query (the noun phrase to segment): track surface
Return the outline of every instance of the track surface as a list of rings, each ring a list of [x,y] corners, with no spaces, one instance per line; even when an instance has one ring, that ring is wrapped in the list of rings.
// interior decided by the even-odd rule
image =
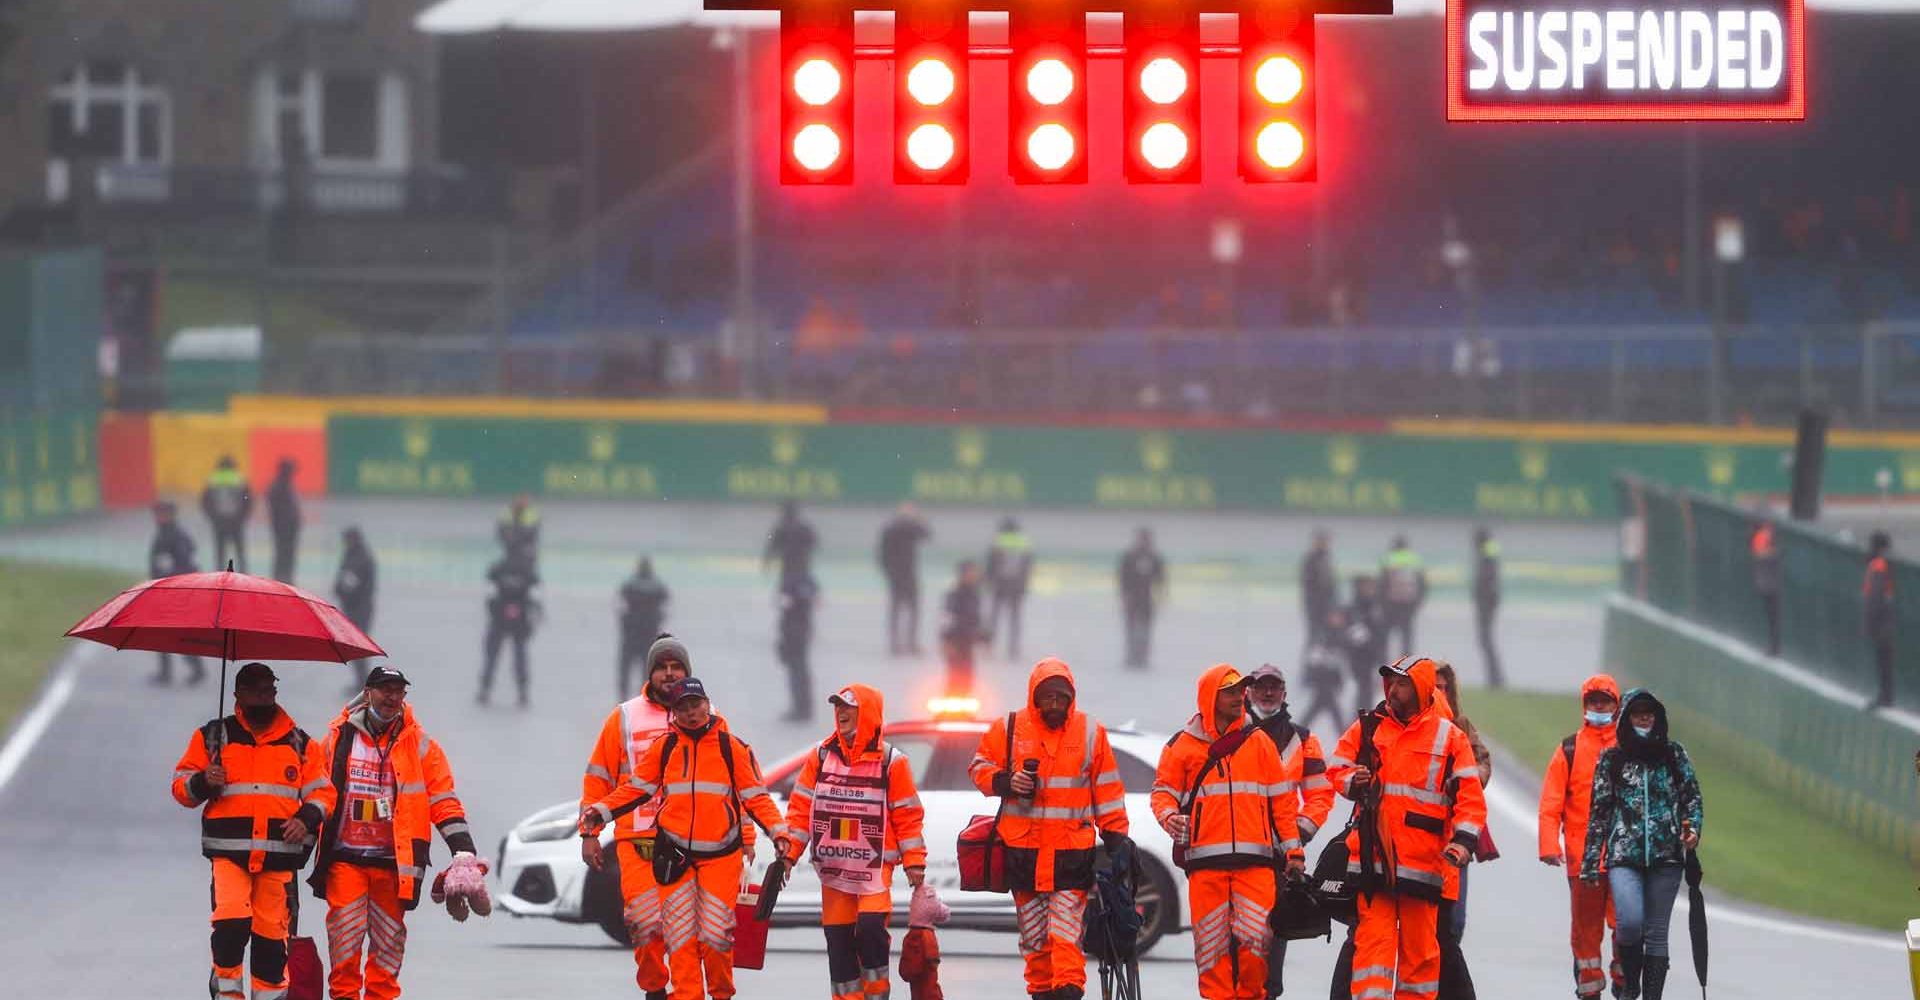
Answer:
[[[479,839],[487,846],[531,810],[575,796],[584,755],[613,698],[613,592],[639,553],[650,552],[675,595],[669,616],[736,732],[772,759],[821,736],[825,728],[780,725],[785,686],[774,660],[771,579],[758,569],[758,547],[772,515],[767,509],[583,504],[547,506],[542,559],[548,618],[533,640],[534,706],[527,712],[473,704],[494,505],[476,501],[335,501],[309,506],[299,583],[324,594],[330,584],[339,527],[362,524],[379,554],[382,584],[374,634],[415,680],[415,710],[448,751]],[[78,649],[67,665],[78,683],[0,796],[0,878],[11,907],[0,949],[12,996],[110,997],[139,982],[147,995],[199,996],[205,987],[206,870],[195,849],[195,815],[170,801],[166,777],[192,729],[214,710],[212,687],[160,689],[147,684],[152,655]],[[1064,656],[1081,677],[1082,706],[1100,717],[1170,732],[1193,710],[1193,677],[1210,662],[1296,664],[1301,643],[1295,570],[1313,520],[1229,515],[1096,515],[1040,512],[1023,518],[1041,557],[1022,660],[993,657],[981,669],[989,712],[1021,696],[1032,658]],[[408,996],[436,1000],[632,994],[631,959],[594,929],[504,917],[458,925],[426,906],[413,915],[405,980]],[[1563,877],[1531,860],[1533,779],[1508,761],[1494,784],[1494,827],[1507,859],[1474,869],[1467,951],[1483,996],[1498,999],[1570,995]],[[1614,534],[1607,526],[1514,525],[1501,530],[1510,579],[1502,629],[1509,673],[1519,686],[1569,692],[1597,661],[1601,595],[1612,573]],[[1713,998],[1895,997],[1907,992],[1897,940],[1722,909],[1714,924]],[[819,692],[855,679],[882,687],[896,716],[935,692],[934,664],[887,659],[880,622],[884,595],[871,558],[882,510],[831,510],[812,515],[824,541],[819,573],[825,590],[814,657]],[[1403,527],[1431,562],[1438,590],[1421,624],[1421,651],[1455,660],[1470,685],[1480,673],[1464,591],[1468,522],[1333,521],[1343,569],[1368,566]],[[1137,524],[1152,524],[1173,567],[1172,600],[1156,636],[1153,668],[1124,673],[1112,563]],[[0,537],[0,555],[144,569],[145,516],[119,515]],[[1018,997],[1023,989],[1011,935],[945,933],[943,981],[954,1000]],[[774,931],[768,971],[740,973],[741,997],[781,997],[825,991],[825,967],[816,930]],[[940,511],[922,572],[927,635],[952,562],[983,549],[993,517]],[[282,701],[309,731],[319,731],[343,702],[343,668],[292,664],[282,670]],[[1148,998],[1194,996],[1189,936],[1167,939],[1143,969]],[[1287,970],[1292,996],[1324,996],[1334,949],[1296,944]],[[1684,945],[1676,944],[1675,996],[1693,995]],[[254,530],[254,569],[267,565],[265,531]],[[320,904],[306,898],[305,927],[320,929]]]

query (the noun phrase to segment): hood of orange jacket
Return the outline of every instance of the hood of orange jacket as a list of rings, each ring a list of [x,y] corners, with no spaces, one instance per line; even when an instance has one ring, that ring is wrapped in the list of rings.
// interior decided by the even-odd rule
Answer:
[[[1209,743],[1246,724],[1244,709],[1241,719],[1225,730],[1220,730],[1217,725],[1215,709],[1216,698],[1223,689],[1244,684],[1245,676],[1229,664],[1217,664],[1202,674],[1197,685],[1197,715],[1188,728],[1196,735],[1204,732]]]
[[[1435,699],[1437,666],[1431,658],[1408,656],[1397,662],[1394,667],[1405,665],[1405,672],[1415,687],[1418,708],[1413,717],[1407,720],[1409,724],[1421,715],[1433,710],[1437,703],[1443,718],[1452,719],[1451,712],[1444,699]],[[1383,672],[1382,679],[1383,700],[1392,678]]]
[[[1077,705],[1077,688],[1071,670],[1065,662],[1057,658],[1049,657],[1039,661],[1033,669],[1029,677],[1027,706],[1039,717],[1039,710],[1035,702],[1037,691],[1041,684],[1053,678],[1062,678],[1068,683],[1071,699],[1068,709],[1070,715]]]
[[[866,685],[854,684],[841,689],[832,697],[852,704],[857,712],[854,738],[850,746],[843,734],[837,730],[829,740],[839,746],[843,757],[851,763],[878,752],[880,735],[884,727],[884,699],[879,691]]]
[[[1600,673],[1588,677],[1582,684],[1580,691],[1581,700],[1583,704],[1588,697],[1597,692],[1603,692],[1608,694],[1618,703],[1621,697],[1621,692],[1618,682],[1608,674]]]

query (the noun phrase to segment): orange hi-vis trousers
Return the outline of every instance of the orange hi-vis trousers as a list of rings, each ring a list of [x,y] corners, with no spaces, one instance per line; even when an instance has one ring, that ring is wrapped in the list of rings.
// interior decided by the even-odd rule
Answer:
[[[338,1000],[363,996],[369,1000],[394,1000],[402,993],[398,978],[403,961],[407,934],[396,872],[335,861],[328,870],[326,885],[328,908],[329,996]]]
[[[890,940],[887,927],[892,901],[891,894],[885,891],[858,895],[823,886],[822,915],[833,1000],[873,1000],[890,996],[889,956]],[[890,877],[883,877],[881,884],[891,885]]]
[[[1194,958],[1199,970],[1199,993],[1204,1000],[1265,1000],[1269,949],[1273,936],[1268,922],[1277,893],[1274,869],[1267,866],[1228,870],[1198,870],[1189,875],[1189,904],[1194,933]]]
[[[212,860],[211,995],[218,1000],[247,1000],[250,985],[243,980],[245,960],[251,943],[251,994],[254,1000],[283,1000],[287,991],[287,943],[290,922],[289,901],[293,872],[281,871],[248,872],[241,864],[222,858]]]
[[[1018,890],[1013,892],[1019,933],[1019,947],[1025,962],[1025,980],[1028,994],[1039,994],[1063,987],[1086,988],[1086,959],[1080,943],[1089,896],[1088,890],[1078,889],[1040,893]]]
[[[744,860],[739,850],[719,858],[696,860],[678,882],[660,887],[663,930],[672,984],[671,1000],[726,1000],[734,995],[733,966],[733,941],[736,902],[740,894]]]
[[[624,909],[624,920],[633,938],[637,985],[645,993],[665,990],[669,983],[665,941],[663,932],[660,890],[654,878],[650,860],[642,858],[633,840],[616,841],[615,849]]]
[[[1438,939],[1438,903],[1383,891],[1359,896],[1351,995],[1356,1000],[1434,1000],[1439,988],[1441,954]]]
[[[1576,878],[1569,879],[1572,915],[1570,940],[1574,961],[1577,997],[1596,998],[1605,993],[1609,976],[1615,984],[1624,983],[1624,974],[1618,958],[1616,940],[1611,963],[1604,963],[1601,950],[1603,935],[1610,933],[1616,924],[1609,883],[1603,879],[1593,885]]]

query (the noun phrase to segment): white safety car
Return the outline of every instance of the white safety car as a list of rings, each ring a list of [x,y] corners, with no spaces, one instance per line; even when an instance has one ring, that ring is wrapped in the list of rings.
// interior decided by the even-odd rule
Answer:
[[[1011,895],[960,891],[955,847],[959,835],[972,817],[991,813],[996,803],[979,792],[968,777],[969,764],[989,723],[983,719],[942,716],[889,723],[884,738],[908,755],[925,811],[925,839],[929,847],[928,876],[952,909],[952,928],[1013,931],[1015,916]],[[538,811],[521,822],[502,840],[495,870],[505,891],[499,894],[501,906],[515,916],[597,924],[613,939],[627,941],[617,877],[611,864],[595,873],[582,860],[575,828],[579,804],[570,800]],[[1139,732],[1125,726],[1108,729],[1125,790],[1131,837],[1139,847],[1145,874],[1137,899],[1145,920],[1140,941],[1143,953],[1164,936],[1187,927],[1186,885],[1172,862],[1172,841],[1153,818],[1148,799],[1165,736]],[[801,863],[780,895],[773,917],[776,926],[817,925],[821,900],[821,886],[810,864]],[[813,744],[765,768],[769,788],[781,809]],[[895,926],[904,927],[910,892],[904,877],[896,875],[893,888]],[[757,881],[769,859],[768,850],[760,849],[753,875]],[[611,842],[611,828],[602,839]]]

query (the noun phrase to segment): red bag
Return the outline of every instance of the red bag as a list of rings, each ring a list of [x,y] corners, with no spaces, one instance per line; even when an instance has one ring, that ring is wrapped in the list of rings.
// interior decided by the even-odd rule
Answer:
[[[1010,890],[1006,867],[1006,846],[998,835],[998,822],[1006,805],[1003,797],[1000,807],[993,816],[979,815],[972,817],[957,839],[956,850],[960,875],[960,888],[964,891],[1004,893]],[[1007,759],[1011,766],[1015,716],[1010,712],[1006,721]]]
[[[296,936],[289,939],[286,971],[288,978],[287,1000],[326,1000],[325,969],[318,954],[314,938]]]
[[[733,967],[760,970],[764,968],[770,921],[760,919],[757,915],[762,888],[756,884],[743,887],[736,904],[736,922],[733,939]]]

